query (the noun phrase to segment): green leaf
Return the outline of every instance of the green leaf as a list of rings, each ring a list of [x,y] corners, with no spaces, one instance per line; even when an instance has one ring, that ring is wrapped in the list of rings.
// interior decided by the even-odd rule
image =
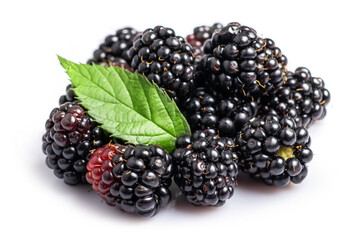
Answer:
[[[179,110],[175,102],[155,84],[151,84],[144,76],[136,73],[131,73],[119,67],[106,67],[95,65],[77,64],[58,56],[60,63],[66,71],[70,78],[70,80],[75,87],[74,90],[82,104],[87,109],[89,114],[100,124],[102,128],[109,132],[114,136],[137,144],[156,144],[171,152],[175,147],[175,142],[178,137],[186,134],[190,134],[190,129],[186,120]]]

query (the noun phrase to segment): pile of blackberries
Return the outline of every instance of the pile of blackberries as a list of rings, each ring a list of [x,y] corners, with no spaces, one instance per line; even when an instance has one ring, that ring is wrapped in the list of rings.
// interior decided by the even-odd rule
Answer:
[[[308,129],[312,123],[325,117],[326,107],[330,100],[330,94],[321,78],[313,76],[306,67],[298,67],[293,73],[287,69],[288,60],[272,39],[261,37],[253,28],[233,22],[223,26],[218,23],[208,26],[199,26],[185,38],[177,35],[173,29],[161,25],[139,32],[132,28],[124,28],[106,37],[87,64],[121,67],[129,71],[141,73],[165,91],[176,103],[188,122],[193,134],[179,137],[173,152],[169,153],[158,145],[134,145],[124,144],[125,139],[116,139],[101,128],[77,99],[71,84],[66,89],[66,94],[60,97],[59,106],[52,110],[45,125],[46,131],[43,137],[43,149],[48,167],[54,170],[55,175],[71,185],[87,181],[107,204],[142,217],[151,217],[157,214],[160,207],[169,204],[172,195],[170,189],[173,180],[189,202],[197,206],[222,206],[234,193],[238,174],[244,173],[269,185],[284,187],[291,182],[297,184],[302,182],[308,174],[308,164],[313,157]]]

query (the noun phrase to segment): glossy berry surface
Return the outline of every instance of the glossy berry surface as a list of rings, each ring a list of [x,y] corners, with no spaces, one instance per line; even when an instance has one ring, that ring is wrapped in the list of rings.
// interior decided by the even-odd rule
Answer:
[[[284,83],[285,67],[287,64],[287,59],[271,39],[259,37],[254,29],[234,22],[225,26],[218,32],[213,35],[211,40],[207,40],[204,45],[204,50],[205,54],[202,58],[200,66],[207,75],[208,81],[217,91],[221,91],[232,95],[234,92],[243,93],[247,96],[251,96],[252,94],[257,92],[264,93],[280,87]]]
[[[263,114],[267,114],[272,113],[281,116],[290,116],[294,118],[298,126],[310,126],[314,121],[323,119],[326,115],[326,106],[330,101],[330,92],[325,87],[325,83],[321,78],[312,76],[310,70],[304,67],[298,67],[294,73],[287,71],[285,78],[286,80],[284,85],[274,92],[269,94],[262,99],[262,107],[259,111]]]
[[[171,193],[169,189],[172,180],[173,172],[172,157],[164,150],[160,146],[152,145],[123,146],[119,144],[107,144],[102,147],[97,149],[92,155],[87,165],[87,173],[86,178],[96,192],[98,192],[108,205],[115,206],[121,210],[130,213],[134,213],[141,217],[151,217],[157,214],[161,206],[167,205],[171,199]]]
[[[250,174],[252,177],[262,179],[267,185],[274,185],[278,187],[283,187],[292,182],[297,184],[303,181],[307,174],[307,164],[313,159],[313,154],[310,148],[310,137],[306,128],[302,127],[296,127],[296,123],[294,119],[290,117],[286,117],[280,118],[275,115],[269,115],[256,118],[248,122],[238,134],[236,138],[237,149],[239,158],[239,167],[242,172]]]
[[[192,47],[186,43],[184,38],[176,35],[173,29],[161,26],[157,26],[152,29],[147,29],[140,35],[136,36],[132,47],[128,52],[132,70],[145,75],[151,83],[153,80],[156,84],[170,93],[170,97],[177,99],[188,93],[194,85],[194,56]]]
[[[253,117],[256,115],[258,107],[258,99],[253,97],[246,98],[234,96],[232,97],[219,95],[209,87],[198,87],[187,95],[182,102],[180,108],[184,114],[190,126],[192,131],[207,129],[211,128],[219,131],[220,136],[229,137],[235,137],[237,132],[241,130],[242,126]]]
[[[102,44],[100,44],[99,48],[94,51],[92,58],[88,60],[88,64],[94,63],[98,65],[110,66],[111,65],[126,68],[124,69],[130,70],[129,62],[127,56],[127,52],[131,47],[133,43],[133,40],[138,33],[135,29],[129,27],[123,28],[118,30],[115,34],[107,36]]]
[[[238,172],[237,159],[237,155],[234,150],[235,144],[231,138],[219,138],[214,130],[209,129],[201,131],[197,131],[192,136],[185,135],[177,139],[176,148],[173,154],[174,163],[176,167],[174,180],[188,201],[194,205],[199,206],[221,206],[225,203],[227,199],[231,198],[234,192],[234,187]]]
[[[85,183],[86,165],[88,161],[88,156],[91,150],[94,149],[103,144],[103,141],[107,141],[107,138],[103,132],[88,114],[86,114],[84,108],[76,102],[68,102],[52,110],[49,117],[45,124],[46,132],[43,136],[43,142],[42,149],[46,157],[46,163],[49,168],[53,169],[55,175],[60,178],[63,178],[65,183],[71,185],[75,185],[81,182]]]
[[[194,54],[196,57],[196,59],[204,55],[203,46],[205,41],[211,38],[214,32],[216,32],[220,30],[223,26],[219,23],[215,23],[211,26],[207,26],[203,25],[201,26],[195,27],[192,34],[186,37],[186,41],[192,46],[194,50]]]
[[[72,88],[74,87],[70,84],[66,87],[66,94],[65,94],[61,96],[60,95],[59,101],[59,105],[61,105],[68,102],[73,102],[77,100],[75,98],[76,96]]]

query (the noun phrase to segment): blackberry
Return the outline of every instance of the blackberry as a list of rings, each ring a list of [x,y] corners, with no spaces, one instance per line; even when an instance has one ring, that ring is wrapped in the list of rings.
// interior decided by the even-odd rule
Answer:
[[[61,105],[67,102],[73,102],[77,99],[75,99],[76,96],[73,90],[72,89],[72,84],[69,84],[66,88],[66,94],[61,96],[60,95],[59,101],[59,105]]]
[[[144,217],[150,217],[155,216],[158,212],[160,207],[168,204],[171,199],[171,193],[169,189],[172,180],[173,172],[172,157],[164,150],[160,146],[152,145],[123,146],[119,144],[107,144],[95,151],[92,155],[87,165],[88,172],[86,176],[87,180],[92,186],[94,190],[98,192],[108,205],[117,207],[121,210],[130,213],[134,213],[139,216]]]
[[[182,102],[180,108],[184,114],[192,130],[193,131],[211,128],[219,131],[220,136],[235,137],[236,133],[241,130],[242,126],[253,117],[256,115],[258,107],[258,99],[247,97],[249,98],[240,98],[236,96],[231,97],[227,97],[219,95],[210,88],[202,87],[198,87],[195,91],[190,93]]]
[[[326,106],[329,102],[331,97],[329,92],[325,87],[324,81],[318,77],[313,77],[308,69],[303,67],[300,67],[296,69],[295,73],[287,72],[285,84],[273,93],[269,94],[263,98],[263,105],[261,108],[261,112],[265,114],[270,113],[275,113],[281,116],[287,115],[294,118],[298,126],[308,126],[315,121],[323,119],[326,114]]]
[[[46,156],[46,163],[48,167],[54,170],[54,174],[59,178],[63,178],[65,183],[72,185],[75,185],[81,182],[86,182],[85,176],[86,172],[86,167],[89,152],[94,149],[103,144],[103,140],[106,140],[106,136],[93,120],[77,102],[69,102],[62,105],[58,108],[54,108],[51,112],[49,118],[45,123],[46,132],[43,136],[42,150]]]
[[[264,93],[277,88],[283,84],[284,80],[284,75],[286,71],[287,59],[275,45],[274,41],[268,38],[262,38],[258,36],[255,30],[249,27],[241,25],[238,23],[230,23],[212,36],[212,40],[207,40],[204,45],[204,50],[205,54],[201,61],[201,67],[208,76],[208,81],[216,90],[225,92],[227,94],[239,93],[250,96],[257,92]]]
[[[204,55],[203,49],[203,45],[206,40],[211,39],[212,36],[214,32],[219,31],[219,30],[224,27],[219,23],[215,23],[211,26],[204,26],[206,25],[195,27],[192,34],[187,36],[186,39],[188,43],[192,46],[194,50],[194,54],[196,57],[196,59]]]
[[[251,175],[252,177],[262,179],[267,185],[274,185],[278,187],[283,187],[287,185],[291,182],[296,183],[301,183],[307,175],[307,164],[312,160],[313,156],[312,150],[309,148],[311,143],[309,134],[306,128],[302,127],[298,128],[293,118],[287,116],[280,119],[277,115],[267,115],[250,120],[238,134],[236,138],[237,149],[239,158],[239,167],[242,171]]]
[[[157,26],[152,29],[146,29],[142,34],[135,37],[133,46],[128,52],[131,63],[131,68],[135,71],[146,76],[150,82],[154,81],[160,87],[171,93],[172,96],[176,98],[180,98],[189,92],[192,88],[194,84],[194,56],[192,47],[186,43],[183,37],[176,36],[174,30],[170,28],[166,28],[162,26]]]
[[[215,131],[211,129],[195,132],[192,136],[186,135],[178,138],[176,144],[176,149],[173,154],[175,169],[175,173],[174,180],[189,202],[197,206],[222,206],[226,200],[232,197],[238,172],[237,159],[237,154],[233,150],[235,146],[234,141],[229,138],[221,138],[216,135]]]
[[[98,49],[94,51],[93,56],[87,63],[90,64],[94,63],[98,65],[103,65],[107,66],[111,65],[126,68],[124,69],[130,70],[127,54],[128,49],[130,49],[133,43],[133,40],[138,33],[135,29],[129,27],[123,28],[118,30],[115,35],[108,35]]]

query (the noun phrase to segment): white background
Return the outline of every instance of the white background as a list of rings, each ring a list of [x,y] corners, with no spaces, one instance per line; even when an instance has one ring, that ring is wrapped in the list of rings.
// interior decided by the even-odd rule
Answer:
[[[273,1],[197,1],[0,1],[0,93],[1,189],[0,233],[3,239],[122,239],[181,239],[303,239],[359,239],[360,212],[359,183],[360,175],[359,87],[360,43],[358,1]],[[153,219],[141,219],[121,213],[115,208],[108,207],[88,186],[71,187],[58,180],[44,164],[44,156],[41,151],[41,137],[44,131],[44,123],[68,83],[67,77],[58,62],[56,54],[76,62],[85,62],[104,38],[124,26],[132,26],[140,30],[160,24],[174,28],[177,34],[185,36],[197,25],[211,24],[215,21],[225,23],[235,21],[251,26],[264,36],[272,38],[289,59],[288,69],[293,70],[298,66],[307,66],[314,76],[322,77],[332,95],[327,117],[310,128],[315,156],[310,165],[308,178],[300,185],[292,185],[284,189],[278,189],[253,182],[247,178],[241,178],[233,198],[220,208],[196,208],[185,202],[182,196],[177,197]]]

